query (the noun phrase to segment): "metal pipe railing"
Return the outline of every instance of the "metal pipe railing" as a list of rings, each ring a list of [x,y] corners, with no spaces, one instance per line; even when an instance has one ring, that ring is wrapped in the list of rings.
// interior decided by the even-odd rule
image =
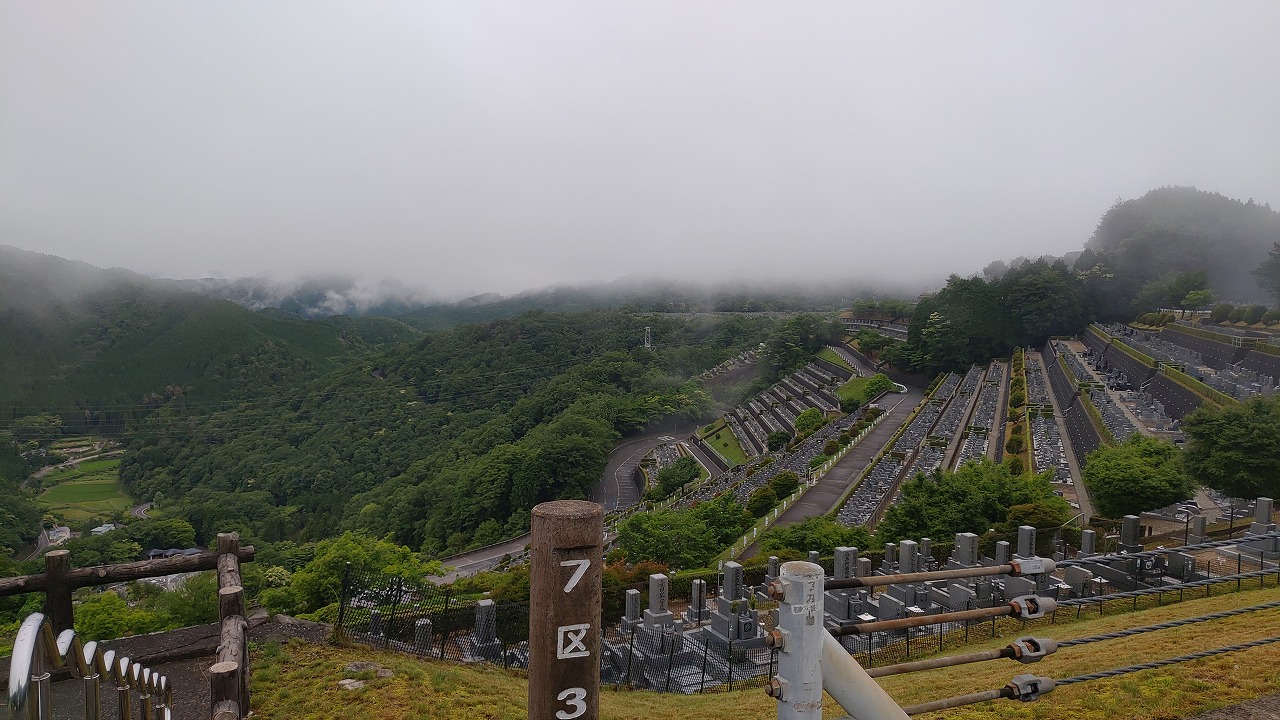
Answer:
[[[8,717],[12,720],[49,720],[52,716],[51,684],[53,671],[67,670],[84,684],[85,720],[101,720],[101,683],[104,678],[116,682],[119,720],[129,720],[132,716],[132,692],[137,691],[143,720],[171,720],[172,690],[165,677],[109,650],[104,651],[94,640],[84,644],[72,629],[65,630],[55,637],[52,627],[42,613],[33,613],[22,623],[14,642],[9,674]]]
[[[824,582],[827,590],[878,587],[896,584],[907,584],[933,581],[1003,575],[1018,576],[1039,574],[1053,572],[1057,566],[1053,559],[1029,558],[995,566],[950,569],[946,570],[835,579],[829,578]]]

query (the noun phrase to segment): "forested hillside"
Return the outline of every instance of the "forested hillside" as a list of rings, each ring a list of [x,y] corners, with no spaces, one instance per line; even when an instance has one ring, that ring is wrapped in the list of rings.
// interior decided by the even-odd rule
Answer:
[[[247,388],[314,377],[359,352],[420,336],[419,332],[397,321],[373,318],[308,321],[274,310],[253,313],[230,302],[203,297],[123,270],[103,270],[88,265],[0,246],[0,421],[42,412],[60,413],[68,432],[117,432],[150,409],[169,402],[206,402],[245,396]]]
[[[1280,214],[1265,206],[1187,187],[1164,187],[1147,192],[1143,197],[1116,203],[1103,216],[1074,266],[1085,277],[1098,314],[1106,319],[1129,320],[1136,313],[1155,309],[1148,301],[1138,308],[1133,305],[1149,284],[1163,282],[1180,273],[1205,272],[1208,285],[1222,300],[1251,302],[1266,301],[1269,293],[1256,282],[1253,272],[1280,238]]]
[[[699,384],[684,379],[765,338],[772,321],[760,317],[696,321],[602,312],[561,315],[533,312],[516,318],[457,328],[362,361],[305,384],[267,386],[253,399],[205,417],[191,418],[178,406],[159,409],[137,429],[120,473],[134,495],[156,499],[192,520],[200,540],[232,527],[266,540],[323,538],[344,529],[364,529],[433,554],[490,542],[525,531],[531,506],[554,497],[583,497],[602,472],[609,449],[618,437],[666,417],[696,420],[709,408],[709,399]],[[645,325],[652,326],[655,349],[640,348]]]

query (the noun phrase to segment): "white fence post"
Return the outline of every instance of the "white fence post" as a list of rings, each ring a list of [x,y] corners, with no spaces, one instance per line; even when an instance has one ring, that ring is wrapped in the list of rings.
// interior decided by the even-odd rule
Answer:
[[[779,648],[777,673],[769,682],[767,692],[778,700],[778,720],[822,720],[822,693],[821,656],[822,636],[827,634],[820,605],[824,590],[824,572],[819,565],[794,560],[781,566],[778,580],[771,584],[771,595],[780,596],[777,628],[766,638],[769,645]]]

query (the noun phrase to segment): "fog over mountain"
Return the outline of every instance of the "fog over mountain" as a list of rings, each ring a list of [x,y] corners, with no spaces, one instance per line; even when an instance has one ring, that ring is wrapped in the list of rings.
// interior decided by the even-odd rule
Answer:
[[[298,294],[305,307],[340,311],[564,285],[675,281],[748,287],[760,282],[864,281],[935,290],[949,273],[978,273],[990,260],[1078,251],[1116,198],[1136,198],[1156,186],[1185,185],[1280,205],[1280,95],[1268,91],[1280,74],[1280,4],[1267,0],[1216,3],[1147,0],[1106,4],[938,3],[421,2],[356,5],[119,2],[106,5],[0,4],[0,243],[164,278],[269,278],[236,290],[252,297]]]

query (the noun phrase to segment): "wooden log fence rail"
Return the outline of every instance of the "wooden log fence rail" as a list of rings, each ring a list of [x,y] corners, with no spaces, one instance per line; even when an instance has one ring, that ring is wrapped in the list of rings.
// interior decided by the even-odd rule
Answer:
[[[69,550],[54,550],[45,555],[46,572],[38,574],[0,578],[0,597],[39,592],[45,593],[45,619],[54,635],[74,628],[73,592],[79,588],[100,586],[184,573],[215,570],[218,576],[218,603],[221,626],[221,637],[214,665],[210,668],[211,696],[211,719],[216,720],[239,720],[249,714],[248,666],[248,624],[239,563],[254,561],[254,546],[240,547],[238,533],[225,533],[218,536],[215,549],[194,554],[111,565],[72,569]]]

